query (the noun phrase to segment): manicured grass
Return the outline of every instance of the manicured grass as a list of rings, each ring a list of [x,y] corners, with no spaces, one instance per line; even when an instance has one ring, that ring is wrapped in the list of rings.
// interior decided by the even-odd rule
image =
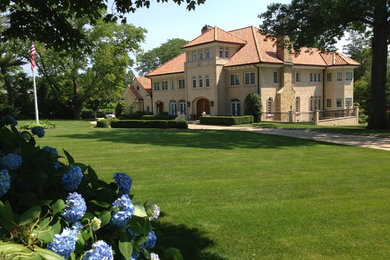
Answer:
[[[386,130],[368,129],[366,124],[355,126],[322,126],[310,124],[298,123],[292,123],[294,124],[286,123],[264,122],[259,123],[255,123],[250,125],[265,128],[275,128],[294,129],[298,129],[313,130],[329,132],[348,134],[367,135],[386,136],[390,136],[390,130]]]
[[[187,259],[386,259],[390,254],[390,153],[386,151],[321,143],[312,141],[246,132],[226,131],[200,131],[145,129],[105,129],[89,128],[89,123],[81,121],[56,121],[57,127],[46,131],[46,137],[36,141],[41,145],[49,145],[69,151],[77,161],[91,165],[102,178],[109,180],[114,172],[125,172],[132,176],[135,202],[154,202],[161,206],[162,214],[157,229],[159,245],[179,247]]]

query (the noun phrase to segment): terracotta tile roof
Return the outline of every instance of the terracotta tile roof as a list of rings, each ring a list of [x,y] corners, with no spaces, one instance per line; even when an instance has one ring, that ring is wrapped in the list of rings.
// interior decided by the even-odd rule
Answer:
[[[304,65],[323,66],[328,66],[321,55],[321,51],[319,49],[315,48],[308,48],[304,47],[300,49],[300,53],[297,55],[293,52],[292,56],[292,60],[293,64],[298,65]]]
[[[146,93],[147,91],[150,96],[152,92],[151,83],[151,79],[144,77],[136,77],[135,80],[137,80],[141,86],[146,91]]]
[[[149,73],[144,76],[148,76],[147,77],[160,75],[167,74],[180,73],[184,72],[184,64],[186,59],[186,55],[187,54],[183,53],[170,60],[161,66]]]
[[[186,44],[181,48],[186,48],[195,46],[207,43],[216,42],[234,43],[235,44],[245,45],[246,41],[238,37],[237,36],[223,30],[216,26],[214,28],[209,30],[203,34]]]
[[[135,86],[129,85],[128,87],[134,95],[135,96],[137,100],[143,100],[143,98],[134,87]]]
[[[333,52],[330,52],[326,53],[320,53],[320,54],[324,60],[327,66],[336,66],[349,65],[358,66],[361,64],[354,60],[340,53]]]

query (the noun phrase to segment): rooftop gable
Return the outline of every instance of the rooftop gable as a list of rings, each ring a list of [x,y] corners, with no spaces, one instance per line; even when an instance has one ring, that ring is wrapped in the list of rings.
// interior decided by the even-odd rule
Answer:
[[[186,59],[186,55],[187,54],[183,53],[170,60],[151,72],[148,73],[144,76],[149,77],[154,76],[167,74],[182,73],[184,72],[184,64]]]
[[[220,28],[215,26],[215,27],[207,31],[188,43],[183,46],[182,49],[196,46],[208,43],[216,42],[231,43],[235,44],[244,45],[246,44],[246,41],[230,33],[225,31]]]

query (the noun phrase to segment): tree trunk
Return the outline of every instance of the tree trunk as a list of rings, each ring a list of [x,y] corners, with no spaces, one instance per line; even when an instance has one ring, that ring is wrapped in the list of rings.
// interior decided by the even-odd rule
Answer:
[[[14,92],[13,87],[9,78],[9,75],[7,75],[7,69],[5,67],[1,67],[1,73],[3,74],[4,80],[4,84],[5,84],[8,96],[8,104],[12,107],[14,107]]]
[[[73,104],[73,118],[76,119],[80,119],[80,116],[82,105],[79,100],[79,96],[78,95],[79,91],[79,87],[78,84],[77,79],[73,78],[73,89],[74,93],[72,102]]]
[[[373,29],[372,52],[372,67],[371,71],[372,75],[371,80],[371,108],[368,126],[368,128],[375,129],[387,129],[386,106],[386,83],[387,61],[388,50],[387,49],[387,40],[389,32],[388,33],[387,20],[388,18],[386,2],[385,0],[374,0],[374,24]]]

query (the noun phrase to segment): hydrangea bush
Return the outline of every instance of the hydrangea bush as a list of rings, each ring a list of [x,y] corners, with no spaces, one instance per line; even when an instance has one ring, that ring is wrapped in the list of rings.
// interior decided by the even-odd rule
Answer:
[[[100,180],[94,170],[89,166],[76,162],[72,156],[64,150],[65,158],[61,158],[56,149],[48,146],[41,148],[36,145],[34,136],[41,138],[45,135],[44,130],[37,127],[33,128],[31,132],[25,131],[20,132],[16,129],[17,121],[11,116],[1,117],[0,125],[0,259],[20,259],[27,256],[31,259],[84,259],[88,260],[101,259],[159,259],[158,255],[152,252],[157,240],[151,224],[159,218],[160,208],[155,204],[142,204],[134,202],[134,196],[130,195],[132,180],[126,173],[115,173],[113,177],[114,181],[110,183]],[[167,254],[166,259],[183,259],[178,251],[168,249],[176,254]]]

